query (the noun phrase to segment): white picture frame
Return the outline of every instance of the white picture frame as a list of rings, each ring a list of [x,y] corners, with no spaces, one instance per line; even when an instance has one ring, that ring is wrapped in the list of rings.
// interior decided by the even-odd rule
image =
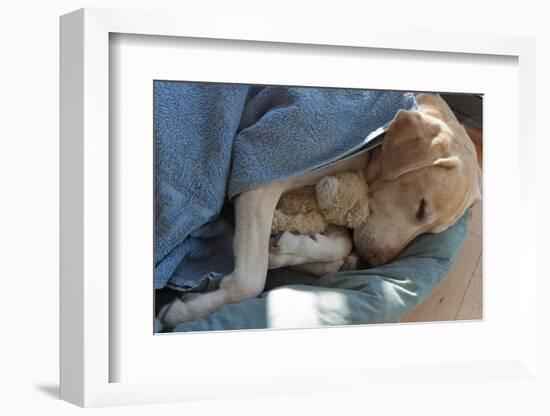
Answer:
[[[430,52],[445,55],[464,54],[475,62],[476,56],[506,56],[517,60],[519,94],[508,124],[520,131],[509,133],[519,142],[532,143],[535,138],[535,41],[529,37],[464,33],[405,32],[393,29],[351,29],[328,35],[322,28],[313,26],[306,33],[295,27],[281,31],[280,27],[243,21],[241,25],[215,19],[209,22],[171,13],[127,11],[100,9],[83,9],[61,17],[61,357],[61,398],[81,406],[99,406],[261,395],[308,393],[349,389],[375,389],[396,379],[403,383],[423,383],[463,381],[482,384],[482,380],[538,383],[536,368],[536,271],[534,231],[536,227],[533,175],[536,146],[522,146],[507,150],[518,166],[508,174],[517,173],[517,203],[507,208],[521,219],[512,233],[516,236],[509,251],[517,256],[509,259],[511,282],[518,284],[510,317],[516,322],[512,329],[502,328],[502,322],[495,318],[494,325],[503,333],[511,331],[507,339],[511,345],[489,360],[485,354],[455,362],[442,355],[436,363],[423,360],[414,363],[376,366],[371,363],[354,367],[327,360],[326,366],[315,370],[307,365],[292,372],[265,367],[253,373],[251,363],[244,362],[240,368],[223,368],[220,361],[186,369],[185,376],[172,378],[148,376],[143,379],[113,377],[113,368],[123,350],[113,349],[113,314],[121,307],[113,296],[114,289],[109,279],[116,260],[110,257],[110,229],[113,225],[111,216],[110,173],[116,170],[109,148],[110,126],[110,34],[121,34],[256,42],[260,51],[264,42],[275,43],[283,50],[291,45],[331,45],[332,51],[349,48],[420,53]],[[214,334],[189,334],[185,337],[201,337],[200,342],[222,336],[236,347],[246,339],[242,335]],[[433,328],[420,325],[401,325],[395,335],[421,331],[428,337]],[[265,349],[265,332],[257,332],[246,338],[247,345]],[[363,336],[365,327],[346,328],[337,335]],[[175,348],[166,344],[181,342],[181,337],[157,336],[165,348]],[[477,331],[481,337],[485,327],[472,325],[464,330],[467,338]],[[306,334],[315,342],[319,336],[329,337],[331,329]],[[136,163],[150,163],[146,155],[136,156]],[[460,336],[456,326],[443,331]],[[522,281],[516,280],[520,265],[522,272]],[[136,296],[136,302],[146,299],[142,293]],[[490,152],[489,157],[484,169],[491,169]],[[378,326],[378,333],[386,331],[385,326]],[[241,82],[254,82],[249,76]]]

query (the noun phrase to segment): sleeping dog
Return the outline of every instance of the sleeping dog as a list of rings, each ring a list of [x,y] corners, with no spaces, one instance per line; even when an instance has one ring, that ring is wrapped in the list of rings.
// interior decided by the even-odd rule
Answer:
[[[268,266],[307,263],[321,263],[315,267],[321,268],[332,261],[342,261],[349,253],[344,246],[351,246],[351,239],[341,232],[329,232],[314,240],[306,235],[290,235],[278,241],[281,252],[269,255],[271,222],[277,202],[283,193],[305,186],[315,184],[322,178],[341,172],[366,170],[366,179],[369,185],[369,202],[371,212],[363,224],[353,231],[353,242],[360,257],[371,266],[381,265],[390,261],[417,236],[424,233],[438,233],[444,231],[458,220],[470,206],[480,199],[481,173],[477,161],[475,148],[466,132],[442,98],[436,94],[421,94],[417,96],[418,111],[400,111],[388,129],[383,144],[370,152],[368,165],[366,155],[360,153],[330,166],[244,192],[235,199],[235,267],[233,272],[222,280],[218,289],[209,293],[186,295],[172,303],[164,315],[164,322],[171,325],[200,318],[229,303],[236,303],[259,295],[264,289]],[[338,259],[328,258],[327,253],[345,253]]]

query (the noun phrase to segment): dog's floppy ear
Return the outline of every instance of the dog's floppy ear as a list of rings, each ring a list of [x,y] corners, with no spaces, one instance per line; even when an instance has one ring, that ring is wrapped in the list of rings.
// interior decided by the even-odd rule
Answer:
[[[433,165],[450,169],[457,167],[460,163],[460,159],[455,156],[449,156],[449,139],[440,133],[442,128],[436,123],[427,122],[417,111],[400,110],[386,133],[381,151],[381,172],[382,180],[391,181],[408,172],[424,167]]]

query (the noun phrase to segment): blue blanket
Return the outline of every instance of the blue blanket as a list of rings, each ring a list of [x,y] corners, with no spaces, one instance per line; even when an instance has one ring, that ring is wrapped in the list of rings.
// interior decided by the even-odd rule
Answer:
[[[221,278],[233,270],[233,254],[232,247],[233,227],[230,220],[220,215],[224,203],[246,190],[308,171],[334,161],[362,146],[367,135],[391,120],[399,109],[413,109],[417,106],[411,93],[363,90],[275,87],[156,81],[154,86],[155,184],[155,288],[167,287],[183,291],[207,291],[216,288]]]

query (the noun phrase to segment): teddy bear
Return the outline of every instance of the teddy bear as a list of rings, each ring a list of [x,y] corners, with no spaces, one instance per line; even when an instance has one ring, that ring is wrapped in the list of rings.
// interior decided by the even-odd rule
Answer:
[[[352,229],[357,227],[364,222],[365,218],[369,215],[368,186],[363,172],[342,172],[337,174],[324,177],[316,185],[306,186],[283,194],[276,207],[271,229],[272,234],[288,231],[293,233],[308,234],[323,233],[329,224],[337,225]]]

